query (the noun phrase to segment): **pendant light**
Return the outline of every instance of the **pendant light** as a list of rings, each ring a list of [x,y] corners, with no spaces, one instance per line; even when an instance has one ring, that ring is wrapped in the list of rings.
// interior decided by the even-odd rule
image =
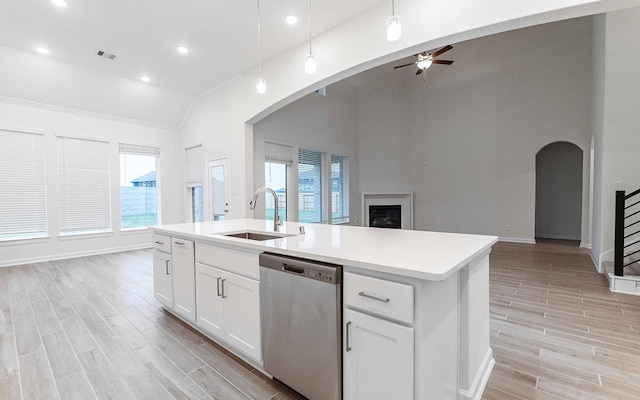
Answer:
[[[256,92],[259,94],[265,94],[267,90],[266,84],[266,80],[262,77],[261,64],[261,36],[260,13],[260,0],[257,0],[257,21],[258,43],[258,64],[259,76],[256,81]]]
[[[312,51],[311,42],[311,0],[309,0],[309,17],[308,22],[309,20],[309,52],[306,57],[305,64],[305,72],[309,74],[315,73],[317,69],[317,65]]]
[[[395,41],[401,38],[401,28],[400,17],[395,14],[395,0],[392,0],[392,15],[387,19],[386,24],[387,28],[386,29],[386,37],[388,41]]]

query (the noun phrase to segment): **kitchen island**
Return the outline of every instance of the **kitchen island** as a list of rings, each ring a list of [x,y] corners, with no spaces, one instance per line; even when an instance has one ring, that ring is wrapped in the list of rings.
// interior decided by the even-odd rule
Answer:
[[[259,369],[263,366],[260,340],[259,275],[258,254],[266,252],[344,266],[343,303],[343,391],[345,400],[386,398],[427,399],[479,399],[494,363],[489,342],[489,253],[497,238],[489,236],[368,228],[334,225],[283,223],[278,232],[274,232],[273,221],[244,219],[213,222],[178,224],[153,227],[155,295],[167,309]],[[272,235],[255,240],[237,237],[247,233]]]

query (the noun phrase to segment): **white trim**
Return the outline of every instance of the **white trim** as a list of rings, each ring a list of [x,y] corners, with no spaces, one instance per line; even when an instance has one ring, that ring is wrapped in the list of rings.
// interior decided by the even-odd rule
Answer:
[[[522,243],[525,244],[536,244],[536,241],[533,239],[523,238],[503,237],[499,237],[498,240],[502,242]]]
[[[62,138],[68,138],[80,140],[94,141],[96,142],[111,143],[111,140],[106,138],[93,137],[74,134],[63,133],[54,131],[54,136]]]
[[[604,268],[598,262],[595,257],[593,253],[591,251],[590,255],[592,262],[594,266],[599,273],[603,273],[604,272]]]
[[[474,378],[473,382],[469,390],[458,388],[458,400],[464,400],[470,399],[475,400],[480,400],[493,368],[495,364],[495,360],[492,356],[492,348],[489,347],[482,364]]]
[[[31,128],[22,128],[5,125],[0,125],[0,130],[3,130],[13,132],[24,133],[31,134],[46,135],[46,130],[35,129]]]
[[[104,231],[77,231],[61,232],[58,236],[58,240],[62,241],[67,240],[84,239],[100,237],[109,237],[114,236],[114,230],[106,230]]]
[[[579,247],[588,249],[592,249],[592,244],[590,243],[586,243],[581,241]]]
[[[369,226],[369,214],[367,210],[369,205],[389,205],[400,204],[402,216],[401,215],[402,229],[413,230],[413,192],[407,192],[375,193],[365,192],[361,193],[361,216],[362,226],[367,227]]]
[[[577,241],[581,240],[581,239],[580,235],[574,235],[552,234],[548,234],[536,233],[536,237],[538,237],[542,239],[547,239],[566,240],[570,240]]]
[[[44,243],[48,242],[51,238],[46,232],[42,236],[24,237],[16,237],[6,238],[0,239],[0,246],[12,246],[30,244]]]
[[[11,103],[25,105],[44,109],[52,111],[63,112],[84,116],[93,117],[108,120],[139,125],[154,128],[176,131],[180,129],[180,126],[167,125],[146,121],[122,117],[77,109],[58,106],[42,103],[8,97],[0,96],[0,101],[4,101]]]
[[[0,267],[7,267],[15,265],[20,265],[32,263],[50,261],[82,257],[105,254],[122,252],[127,251],[151,248],[151,241],[147,244],[141,245],[126,246],[104,249],[86,251],[69,253],[64,253],[52,255],[20,259],[0,261]]]

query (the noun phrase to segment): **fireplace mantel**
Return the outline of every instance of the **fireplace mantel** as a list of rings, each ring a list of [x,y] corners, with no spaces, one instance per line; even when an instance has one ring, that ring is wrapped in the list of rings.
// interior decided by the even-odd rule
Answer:
[[[402,210],[401,214],[402,222],[401,229],[413,229],[413,193],[409,192],[403,193],[362,193],[361,198],[361,216],[362,226],[370,227],[369,214],[369,206],[392,205],[400,205]]]

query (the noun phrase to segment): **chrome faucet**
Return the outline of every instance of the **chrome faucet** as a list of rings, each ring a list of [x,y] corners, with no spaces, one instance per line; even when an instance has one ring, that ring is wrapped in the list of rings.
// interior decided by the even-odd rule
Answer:
[[[261,187],[254,193],[253,198],[250,202],[250,210],[255,210],[257,198],[261,192],[268,192],[272,194],[274,198],[274,232],[278,232],[280,227],[282,223],[278,210],[278,198],[276,192],[272,189],[268,187]]]

